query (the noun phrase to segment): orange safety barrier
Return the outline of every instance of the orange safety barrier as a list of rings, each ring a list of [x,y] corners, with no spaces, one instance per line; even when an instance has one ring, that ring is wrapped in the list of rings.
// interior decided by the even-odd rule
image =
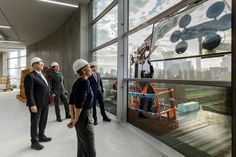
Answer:
[[[156,119],[157,117],[159,122],[158,125],[159,129],[158,130],[158,134],[164,134],[169,131],[179,127],[179,124],[177,118],[176,107],[176,103],[174,97],[174,89],[166,88],[159,88],[154,86],[154,84],[150,83],[149,84],[154,92],[154,98],[153,102],[156,107],[156,112],[151,114],[151,115],[155,115]],[[134,91],[139,91],[140,95],[138,96],[134,94],[134,96],[129,96],[128,103],[129,101],[129,108],[135,109],[135,108],[140,111],[139,107],[140,105],[140,98],[143,96],[150,96],[147,92],[147,84],[144,88],[140,88],[139,84],[140,83],[136,82],[134,84]],[[163,102],[159,100],[161,99],[160,98],[165,95],[168,97],[169,104]],[[141,110],[146,117],[149,117],[150,114],[148,112]],[[130,116],[130,120],[134,119],[134,117],[132,116]],[[132,95],[132,92],[130,92],[131,94],[129,95]],[[138,93],[136,92],[135,92],[133,93]]]

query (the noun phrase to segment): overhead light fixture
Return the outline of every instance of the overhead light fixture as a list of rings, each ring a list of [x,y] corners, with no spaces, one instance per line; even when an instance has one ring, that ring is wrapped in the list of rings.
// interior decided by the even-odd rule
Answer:
[[[66,3],[65,2],[61,2],[50,0],[37,0],[39,1],[51,3],[65,6],[71,7],[78,8],[78,5]]]
[[[4,28],[8,29],[12,27],[4,25],[3,25],[0,25],[0,28]]]
[[[20,41],[16,41],[6,40],[0,40],[0,43],[22,43]]]

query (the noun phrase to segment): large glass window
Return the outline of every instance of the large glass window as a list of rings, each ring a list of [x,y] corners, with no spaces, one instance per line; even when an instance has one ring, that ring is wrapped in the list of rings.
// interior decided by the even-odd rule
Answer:
[[[26,50],[15,50],[17,51],[12,51],[8,52],[8,71],[10,78],[11,85],[13,85],[13,87],[18,87],[20,82],[20,80],[21,70],[25,68],[26,66]]]
[[[20,61],[21,67],[26,67],[26,57],[24,56],[25,57],[21,57]]]
[[[93,19],[96,18],[108,5],[114,0],[93,0],[92,4],[93,8]]]
[[[20,56],[26,56],[26,50],[21,50],[20,52]]]
[[[150,36],[152,33],[152,26],[149,26],[133,34],[128,37],[128,58],[129,62],[128,65],[129,65],[128,69],[128,73],[130,78],[134,78],[135,77],[134,72],[135,74],[135,63],[139,63],[142,62],[141,59],[137,59],[143,57],[139,57],[142,55],[146,57],[148,56],[149,51],[148,47],[151,47],[145,44],[145,40],[150,39],[151,39]],[[146,67],[146,64],[139,64],[139,69],[138,73],[140,73],[140,69]]]
[[[166,79],[187,80],[198,80],[219,81],[231,81],[231,55],[224,55],[220,57],[208,58],[199,58],[201,57],[194,58],[182,59],[165,61],[153,62],[152,64],[154,68],[154,77],[152,78],[162,79]]]
[[[8,58],[11,58],[18,57],[18,51],[12,51],[8,53]]]
[[[218,87],[217,83],[213,86],[203,86],[204,81],[225,81],[227,84],[231,79],[231,15],[231,1],[221,1],[209,0],[192,8],[167,17],[163,20],[155,24],[152,32],[151,26],[144,29],[133,34],[128,37],[129,40],[128,55],[130,63],[128,69],[130,78],[136,78],[163,79],[169,83],[161,83],[149,81],[143,81],[139,79],[136,81],[128,81],[128,122],[143,130],[163,142],[172,147],[184,155],[190,157],[225,156],[232,156],[232,150],[231,115],[232,105],[231,88],[227,87]],[[150,75],[151,69],[147,61],[149,58],[153,67],[154,75]],[[198,80],[193,82],[198,83],[198,85],[187,85],[188,80]],[[147,19],[139,20],[140,24]],[[178,84],[178,82],[186,82],[186,84]],[[140,12],[140,14],[145,14],[145,12]]]
[[[98,67],[97,71],[99,72],[102,78],[103,83],[104,95],[104,102],[106,111],[107,111],[116,115],[117,113],[116,109],[117,107],[116,101],[117,101],[116,97],[117,93],[116,89],[117,67],[117,42],[116,44],[114,40],[114,43],[102,48],[100,48],[97,50],[92,52],[92,60],[97,63]],[[117,38],[118,30],[118,6],[114,4],[115,6],[102,17],[94,24],[91,26],[93,31],[92,34],[92,49],[96,48],[104,44],[106,44],[116,38]],[[93,15],[92,20],[96,18],[103,11],[114,1],[112,0],[95,0],[93,1],[92,2],[92,7]]]
[[[216,53],[229,52],[231,51],[231,8],[230,3],[219,1],[211,0],[197,6],[193,8],[176,15],[163,21],[159,23],[155,24],[152,42],[151,52],[151,56],[152,60],[157,60],[175,58],[191,56],[204,55],[212,55]]]
[[[112,9],[91,26],[92,30],[92,50],[93,61],[98,62],[98,70],[102,76],[105,91],[104,96],[106,110],[115,114],[117,105],[127,105],[121,114],[120,111],[117,116],[123,116],[127,114],[127,121],[133,125],[141,129],[157,139],[165,143],[187,157],[232,156],[232,135],[231,131],[232,107],[232,100],[230,84],[232,72],[231,25],[232,0],[214,0],[198,1],[187,6],[180,0],[173,1],[169,0],[129,0],[124,12],[128,11],[128,24],[124,17],[117,16],[117,7],[119,4]],[[128,64],[127,71],[122,69],[121,72],[128,72],[128,78],[122,81],[128,84],[127,98],[129,102],[121,102],[124,104],[117,104],[116,98],[117,94],[116,78],[119,70],[117,67],[117,53],[126,50],[124,60],[128,59]],[[95,11],[93,8],[93,19],[99,15],[112,1],[107,1],[99,4],[94,1],[92,3],[95,7],[104,4]],[[117,49],[117,43],[109,45],[116,41],[118,27],[124,27],[129,26],[128,31],[123,34],[119,34],[121,43]],[[178,7],[183,7],[178,12],[169,14],[167,10],[171,7],[175,6],[178,2]],[[118,17],[124,22],[124,25],[117,25]],[[160,19],[158,15],[165,12],[165,17]],[[128,36],[128,48],[125,42]],[[150,73],[153,65],[153,75]]]
[[[93,48],[94,48],[103,44],[117,37],[117,22],[118,18],[117,13],[118,15],[117,8],[117,4],[115,7],[102,18],[94,25],[93,26]]]
[[[114,44],[109,46],[95,52],[93,52],[93,61],[95,61],[98,65],[98,71],[101,75],[103,77],[117,77],[117,43]]]
[[[107,111],[115,115],[117,114],[117,84],[116,80],[105,80],[103,79],[104,96],[104,102],[106,111]]]
[[[129,29],[131,29],[139,25],[157,15],[166,10],[172,6],[173,6],[179,2],[182,0],[179,0],[140,0],[129,0]]]
[[[128,103],[128,122],[146,131],[159,140],[160,140],[172,147],[184,155],[190,157],[227,156],[231,156],[231,109],[230,89],[228,88],[203,86],[168,84],[139,81],[135,82],[129,82]],[[147,88],[145,93],[145,88]]]
[[[19,66],[19,62],[18,58],[11,58],[13,59],[9,59],[8,63],[9,61],[8,65],[8,68],[18,68]]]
[[[95,61],[97,63],[98,67],[98,71],[100,74],[102,78],[103,83],[104,95],[104,103],[106,111],[107,111],[116,115],[117,111],[117,102],[116,104],[117,98],[117,87],[115,78],[117,77],[117,43],[114,44],[109,46],[108,46],[95,52],[93,52],[93,61]],[[104,78],[105,76],[105,80]]]

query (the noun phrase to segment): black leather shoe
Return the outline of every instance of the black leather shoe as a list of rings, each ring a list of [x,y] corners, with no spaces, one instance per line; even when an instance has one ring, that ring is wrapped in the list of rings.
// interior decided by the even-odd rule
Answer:
[[[59,122],[62,122],[62,119],[58,119],[55,121]]]
[[[44,135],[40,137],[39,138],[39,142],[48,142],[52,140],[52,138],[50,137],[48,137]]]
[[[99,123],[96,121],[94,121],[94,125],[97,125]]]
[[[44,148],[44,146],[37,142],[32,142],[31,147],[31,149],[40,150]]]
[[[110,122],[111,122],[111,119],[107,117],[105,117],[104,116],[103,121]]]
[[[66,119],[68,119],[72,117],[70,115],[66,115]]]

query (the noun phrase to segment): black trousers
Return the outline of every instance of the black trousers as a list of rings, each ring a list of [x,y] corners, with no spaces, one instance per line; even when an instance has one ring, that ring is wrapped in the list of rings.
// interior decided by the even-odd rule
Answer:
[[[70,116],[69,111],[69,104],[67,96],[66,96],[62,94],[56,94],[55,98],[54,96],[55,105],[55,109],[56,117],[57,119],[61,119],[60,110],[60,106],[59,108],[60,104],[60,100],[64,103],[65,115],[67,117],[69,117]]]
[[[90,110],[82,110],[79,120],[75,126],[76,131],[77,135],[78,144],[77,147],[77,157],[96,157],[95,142],[94,137],[94,133],[93,124],[92,115]]]
[[[96,105],[97,99],[100,107],[101,116],[102,115],[104,119],[106,116],[104,104],[103,96],[101,92],[96,92],[94,93],[93,104],[93,117],[94,121],[97,121],[97,116]]]
[[[47,122],[48,114],[49,105],[47,105],[43,107],[37,107],[37,110],[39,110],[35,113],[31,112],[30,107],[29,107],[31,118],[30,116],[31,124],[31,128],[30,126],[31,130],[30,132],[31,136],[31,142],[36,142],[38,141],[38,137],[42,136],[43,135],[44,135],[45,130]]]

